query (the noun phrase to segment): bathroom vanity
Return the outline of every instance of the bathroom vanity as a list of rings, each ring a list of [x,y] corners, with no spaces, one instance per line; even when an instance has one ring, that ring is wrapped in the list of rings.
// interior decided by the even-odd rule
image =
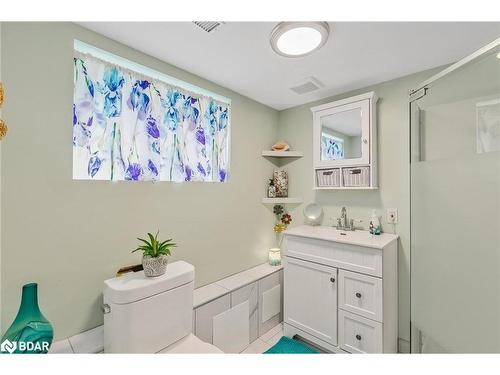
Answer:
[[[383,233],[378,236],[371,235],[368,231],[357,231],[345,232],[331,227],[319,226],[300,226],[284,231],[284,334],[289,337],[298,336],[330,352],[367,353],[397,353],[398,319],[397,261],[398,235]]]

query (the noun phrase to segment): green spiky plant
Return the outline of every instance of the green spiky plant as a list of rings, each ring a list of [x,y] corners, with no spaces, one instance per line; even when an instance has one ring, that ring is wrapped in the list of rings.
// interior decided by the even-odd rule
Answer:
[[[171,255],[171,248],[178,246],[169,239],[162,242],[158,241],[158,236],[159,232],[158,230],[154,237],[151,233],[147,233],[150,241],[140,238],[136,238],[140,241],[144,243],[131,252],[142,251],[144,256],[149,256],[155,258],[164,255],[168,256]]]

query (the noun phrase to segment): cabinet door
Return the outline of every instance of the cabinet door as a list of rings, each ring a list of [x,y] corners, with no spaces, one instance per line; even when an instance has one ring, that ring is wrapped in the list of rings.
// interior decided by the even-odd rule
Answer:
[[[370,163],[370,99],[356,100],[339,106],[332,102],[332,107],[313,112],[313,147],[314,151],[313,160],[315,168],[327,168],[349,166],[366,165]]]
[[[231,295],[227,294],[203,305],[198,307],[195,311],[195,328],[196,336],[202,340],[208,343],[213,343],[213,320],[214,316],[218,315],[230,309],[230,296]]]
[[[332,267],[287,257],[284,266],[284,310],[285,322],[330,344],[337,345],[337,269]]]
[[[235,306],[228,310],[221,313],[213,318],[213,344],[223,351],[225,353],[238,353],[244,350],[249,344],[249,302],[248,300],[236,306]]]

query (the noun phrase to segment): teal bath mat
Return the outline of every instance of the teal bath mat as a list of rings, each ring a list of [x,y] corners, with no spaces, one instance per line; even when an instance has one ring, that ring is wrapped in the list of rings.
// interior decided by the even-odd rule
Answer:
[[[319,354],[319,352],[306,345],[299,341],[295,340],[289,338],[284,336],[272,347],[263,354]]]

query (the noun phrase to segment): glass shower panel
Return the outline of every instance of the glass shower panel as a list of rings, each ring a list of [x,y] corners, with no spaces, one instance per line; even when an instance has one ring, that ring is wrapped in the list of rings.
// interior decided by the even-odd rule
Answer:
[[[410,103],[411,149],[411,302],[412,352],[451,352],[455,353],[474,352],[500,352],[500,117],[500,56],[498,47],[435,81],[428,89],[425,96]]]

